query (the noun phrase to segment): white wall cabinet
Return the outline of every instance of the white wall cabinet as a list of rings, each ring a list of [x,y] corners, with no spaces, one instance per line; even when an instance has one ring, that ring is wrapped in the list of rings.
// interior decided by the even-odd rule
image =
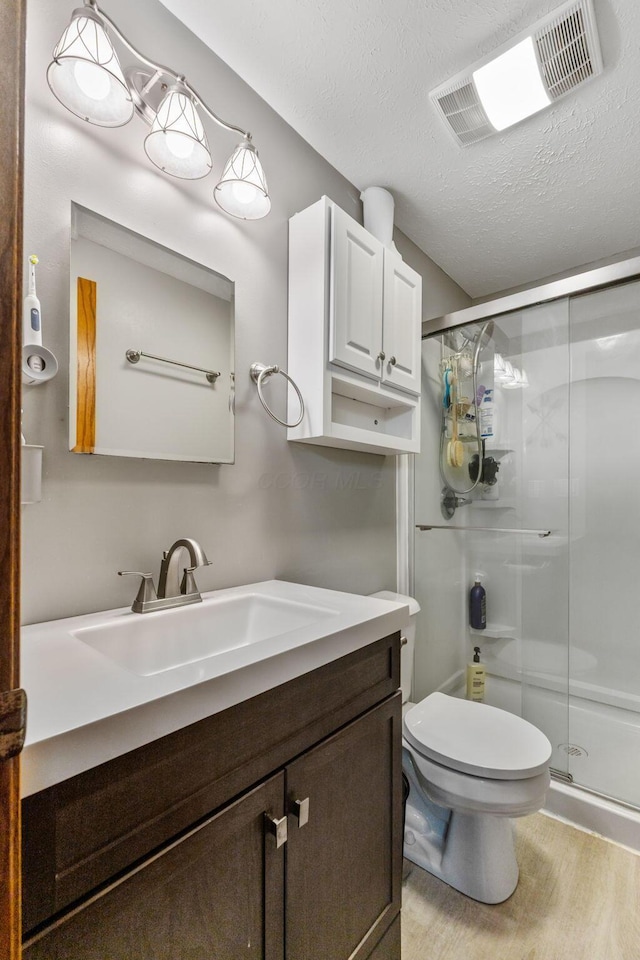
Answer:
[[[379,241],[338,207],[332,205],[330,213],[331,229],[329,328],[329,361],[376,379],[379,379],[383,334],[383,294],[384,248]]]
[[[291,218],[289,230],[289,348],[288,371],[303,392],[306,409],[302,424],[288,431],[288,439],[386,454],[419,453],[421,308],[421,277],[393,250],[388,249],[325,196],[315,204]],[[298,401],[292,398],[290,419],[295,419]]]

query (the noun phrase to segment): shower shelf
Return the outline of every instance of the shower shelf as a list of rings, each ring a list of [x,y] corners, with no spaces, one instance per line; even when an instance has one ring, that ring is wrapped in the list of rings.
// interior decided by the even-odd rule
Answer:
[[[484,631],[469,627],[470,633],[475,636],[484,636],[493,639],[502,639],[507,638],[516,639],[516,630],[513,626],[497,623],[492,623],[488,622]]]
[[[492,449],[487,447],[486,450],[486,456],[491,456],[495,459],[500,459],[510,454],[515,452],[513,449],[497,448]]]
[[[507,500],[472,500],[470,505],[475,508],[496,510],[500,509],[509,510],[517,509],[515,503]]]

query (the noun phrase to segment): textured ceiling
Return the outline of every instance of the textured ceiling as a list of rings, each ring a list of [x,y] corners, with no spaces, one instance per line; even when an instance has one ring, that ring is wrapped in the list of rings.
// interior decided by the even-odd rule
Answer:
[[[472,296],[479,297],[625,251],[640,244],[640,0],[594,0],[605,73],[544,112],[499,135],[465,149],[457,146],[430,104],[427,92],[559,6],[559,0],[275,0],[269,3],[247,0],[212,5],[209,0],[163,0],[164,4],[225,61],[293,127],[356,186],[382,185],[396,196],[396,224]]]

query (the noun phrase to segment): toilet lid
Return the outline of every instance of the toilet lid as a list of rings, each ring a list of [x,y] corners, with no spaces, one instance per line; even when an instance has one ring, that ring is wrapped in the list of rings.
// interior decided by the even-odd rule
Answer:
[[[446,767],[476,776],[492,779],[523,779],[537,775],[547,768],[551,755],[551,743],[537,727],[514,714],[485,704],[460,699],[440,693],[433,693],[406,713],[403,723],[404,735],[409,744],[420,754]]]

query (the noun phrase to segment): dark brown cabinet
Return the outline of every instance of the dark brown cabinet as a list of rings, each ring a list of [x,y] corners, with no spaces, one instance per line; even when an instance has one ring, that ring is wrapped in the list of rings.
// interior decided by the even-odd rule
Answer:
[[[398,738],[400,704],[395,696],[291,764],[285,772],[290,810],[297,799],[309,799],[308,823],[299,828],[296,815],[292,816],[287,846],[286,937],[288,960],[324,960],[369,957],[372,947],[400,909],[400,844],[395,827],[401,815],[396,800],[401,774]]]
[[[398,960],[401,863],[401,697],[396,693],[399,641],[396,634],[230,710],[236,722],[235,762],[213,758],[224,751],[218,736],[230,718],[219,715],[100,767],[25,803],[25,882],[27,917],[40,924],[27,934],[23,960],[318,960]],[[147,792],[152,818],[137,812],[132,826],[131,806],[140,811],[144,794],[118,810],[113,799],[114,784],[126,783],[127,771]],[[177,780],[185,756],[210,756],[206,787],[190,767],[189,790]],[[102,810],[93,828],[78,822],[78,833],[92,836],[91,853],[85,852],[89,840],[71,837],[70,810],[82,818],[83,808],[90,819],[92,810]],[[167,839],[118,872],[126,849],[138,851],[157,837],[160,822]],[[220,793],[220,781],[226,785],[226,802],[195,822],[192,814]],[[355,681],[346,700],[340,679],[346,670]],[[228,792],[244,778],[244,791],[235,799]],[[295,700],[295,716],[279,712]],[[261,775],[265,748],[271,769]],[[111,869],[109,877],[96,885],[95,878]],[[280,835],[281,845],[276,842],[275,823],[280,821]],[[67,904],[70,888],[81,895]],[[279,713],[279,724],[264,726]],[[110,796],[109,811],[99,802]],[[189,821],[178,834],[175,825]]]
[[[282,902],[284,854],[274,843],[264,843],[264,812],[281,813],[285,778],[281,773],[183,836],[78,909],[22,953],[28,960],[175,960],[184,956],[185,960],[254,960],[282,957],[282,932],[279,917]]]

